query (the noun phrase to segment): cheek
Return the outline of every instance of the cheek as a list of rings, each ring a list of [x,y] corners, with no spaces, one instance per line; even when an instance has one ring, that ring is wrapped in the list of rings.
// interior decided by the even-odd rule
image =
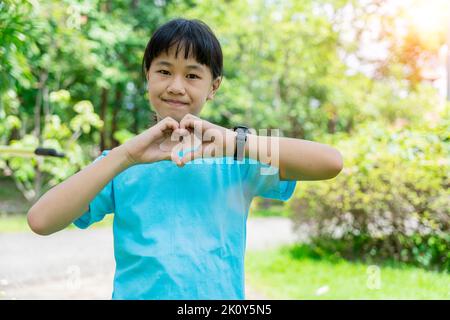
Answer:
[[[195,99],[198,101],[204,102],[205,101],[207,97],[209,92],[209,88],[207,86],[203,86],[203,85],[201,86],[197,86],[192,88],[191,92],[194,97],[195,95]]]
[[[147,90],[147,94],[149,102],[154,106],[156,106],[159,104],[158,97],[160,95],[156,92],[155,88],[148,88]]]
[[[147,92],[149,96],[149,97],[158,96],[161,91],[161,82],[157,81],[151,81],[147,86]]]

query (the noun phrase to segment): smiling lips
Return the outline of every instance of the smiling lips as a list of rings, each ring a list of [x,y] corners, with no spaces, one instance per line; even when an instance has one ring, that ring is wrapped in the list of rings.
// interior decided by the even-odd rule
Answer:
[[[173,106],[179,107],[180,106],[184,106],[188,104],[189,103],[185,103],[180,101],[169,99],[161,99],[165,102]]]

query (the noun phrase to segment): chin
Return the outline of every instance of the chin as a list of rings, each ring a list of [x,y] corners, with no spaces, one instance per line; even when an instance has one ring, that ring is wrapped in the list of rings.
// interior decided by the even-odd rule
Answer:
[[[166,117],[170,117],[179,122],[180,122],[187,113],[185,112],[158,112],[159,116],[160,114],[161,119],[163,119]]]

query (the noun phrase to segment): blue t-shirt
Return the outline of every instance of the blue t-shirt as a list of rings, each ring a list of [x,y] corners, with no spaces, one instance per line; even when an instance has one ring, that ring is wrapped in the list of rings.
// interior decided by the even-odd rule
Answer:
[[[248,158],[236,162],[232,157],[195,159],[179,169],[172,161],[165,160],[152,163],[135,165],[123,171],[112,179],[96,196],[89,205],[89,210],[73,223],[80,228],[86,228],[93,223],[102,220],[106,214],[114,213],[113,231],[116,266],[112,299],[244,299],[244,258],[246,242],[246,224],[249,207],[254,196],[258,196],[286,201],[291,197],[297,181],[280,181],[278,169]],[[107,149],[95,161],[107,155]]]

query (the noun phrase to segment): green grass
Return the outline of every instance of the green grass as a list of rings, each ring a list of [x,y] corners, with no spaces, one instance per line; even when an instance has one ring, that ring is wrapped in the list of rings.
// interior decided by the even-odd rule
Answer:
[[[29,210],[30,205],[22,194],[17,188],[14,182],[11,178],[7,177],[0,177],[0,218],[2,214],[25,213]]]
[[[268,298],[277,299],[425,299],[450,299],[450,274],[433,272],[413,267],[370,266],[366,264],[341,261],[320,260],[306,257],[294,258],[290,247],[284,247],[279,249],[273,249],[269,251],[258,251],[248,252],[246,256],[246,276],[249,283],[254,289]]]
[[[27,223],[26,215],[18,214],[12,215],[0,215],[0,233],[25,232],[31,232],[31,231]],[[113,215],[106,215],[104,219],[98,223],[94,223],[91,227],[95,228],[110,227],[112,226],[113,219]],[[67,227],[67,229],[79,229],[75,225],[72,224]]]
[[[290,213],[286,210],[284,210],[282,206],[278,205],[273,205],[267,208],[259,208],[254,210],[250,210],[249,215],[249,216],[254,217],[288,217]]]
[[[10,199],[17,198],[23,200],[24,200],[23,196],[17,188],[12,179],[13,178],[7,177],[2,177],[4,176],[0,177],[0,187],[1,185],[0,192],[0,199]]]
[[[274,208],[261,209],[255,210],[250,212],[250,216],[253,217],[288,217],[289,215],[289,213],[288,212],[276,207]]]

